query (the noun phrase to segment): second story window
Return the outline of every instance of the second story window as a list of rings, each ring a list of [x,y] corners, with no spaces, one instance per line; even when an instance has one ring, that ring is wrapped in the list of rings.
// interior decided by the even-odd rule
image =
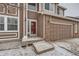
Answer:
[[[48,10],[49,10],[49,3],[45,3],[45,9]]]
[[[57,14],[59,15],[60,14],[59,9],[58,7],[57,9]]]
[[[64,9],[59,7],[57,7],[57,15],[64,16]]]
[[[53,11],[53,3],[45,3],[45,10],[48,10]]]
[[[4,17],[0,17],[0,30],[4,30]]]
[[[28,3],[28,9],[31,10],[37,10],[37,4],[35,3]]]

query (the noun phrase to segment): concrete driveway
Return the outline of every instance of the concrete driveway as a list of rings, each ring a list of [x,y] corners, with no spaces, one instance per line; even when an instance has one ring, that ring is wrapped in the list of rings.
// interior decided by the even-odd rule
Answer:
[[[71,39],[59,41],[54,42],[56,45],[67,50],[68,51],[72,53],[74,53],[74,54],[79,56],[79,38],[75,38]]]

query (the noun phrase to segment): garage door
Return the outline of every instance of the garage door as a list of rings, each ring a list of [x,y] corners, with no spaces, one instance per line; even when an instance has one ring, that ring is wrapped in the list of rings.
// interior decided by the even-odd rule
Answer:
[[[51,23],[50,27],[51,29],[50,30],[51,36],[51,40],[55,40],[64,39],[72,38],[73,34],[72,36],[73,32],[73,30],[72,32],[73,28],[72,25],[62,24],[57,24]]]

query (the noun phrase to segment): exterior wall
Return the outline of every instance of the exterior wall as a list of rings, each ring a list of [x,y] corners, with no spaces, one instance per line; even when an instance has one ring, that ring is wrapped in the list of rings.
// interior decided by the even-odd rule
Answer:
[[[43,15],[39,14],[38,13],[37,25],[37,36],[39,37],[43,37]]]
[[[28,19],[32,19],[30,20],[34,19],[32,20],[37,20],[37,36],[39,37],[43,37],[43,15],[39,14],[36,12],[31,11],[27,11],[27,13],[28,17],[27,15]]]
[[[27,12],[28,17],[27,15],[28,19],[37,19],[37,12],[29,11],[27,11]]]
[[[22,6],[21,7],[10,5],[8,3],[0,3],[0,15],[4,15],[4,16],[15,16],[15,17],[20,17],[19,20],[24,20],[22,19],[22,16],[23,15],[22,12],[19,11],[23,11],[21,9]],[[22,35],[23,32],[22,31],[23,31],[23,28],[22,27],[23,25],[22,24],[24,22],[20,21],[21,23],[20,23],[20,34],[19,33],[18,31],[16,32],[13,31],[13,32],[12,31],[11,32],[0,32],[0,38],[2,39],[3,38],[4,39],[4,38],[6,39],[6,38],[18,38],[19,36],[21,34]],[[18,12],[20,13],[18,14]],[[20,14],[20,15],[19,14]],[[18,29],[19,29],[19,28]],[[21,37],[21,36],[20,37]]]
[[[20,34],[19,32],[20,38],[21,40],[23,37],[23,22],[24,24],[23,19],[23,15],[24,17],[23,10],[23,4],[20,4],[19,13],[19,18],[20,22],[19,20],[20,24],[19,23],[20,27],[19,30],[20,28]]]
[[[50,16],[45,15],[45,38],[48,42],[50,39]]]

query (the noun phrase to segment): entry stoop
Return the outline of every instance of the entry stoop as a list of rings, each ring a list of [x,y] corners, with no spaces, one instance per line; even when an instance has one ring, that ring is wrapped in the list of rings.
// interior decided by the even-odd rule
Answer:
[[[35,52],[39,54],[50,50],[54,49],[54,46],[49,43],[45,41],[41,41],[33,43],[34,49],[35,47]]]
[[[24,36],[22,40],[22,46],[28,46],[26,45],[31,44],[35,42],[42,41],[43,39],[44,38],[36,37],[30,37]]]

